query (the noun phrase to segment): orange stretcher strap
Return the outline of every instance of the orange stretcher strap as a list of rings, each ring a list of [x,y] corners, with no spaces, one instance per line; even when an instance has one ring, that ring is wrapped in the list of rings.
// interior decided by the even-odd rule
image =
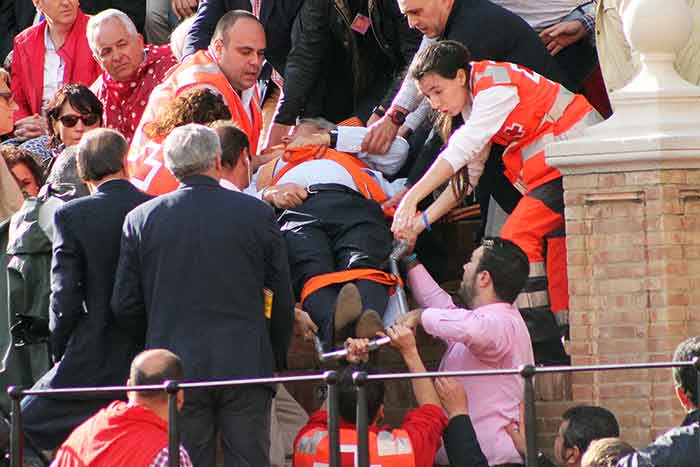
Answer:
[[[324,274],[319,275],[307,280],[303,287],[301,294],[301,302],[302,304],[309,295],[320,289],[329,285],[344,283],[359,279],[368,280],[390,286],[403,285],[403,279],[394,275],[380,270],[367,268],[365,269],[353,269]]]

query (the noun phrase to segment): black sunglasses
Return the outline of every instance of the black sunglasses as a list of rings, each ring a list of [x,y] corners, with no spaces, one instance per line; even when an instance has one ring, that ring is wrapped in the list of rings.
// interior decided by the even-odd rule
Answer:
[[[0,98],[2,98],[6,100],[6,102],[9,102],[12,97],[12,93],[9,91],[5,92],[0,92]]]
[[[82,120],[83,125],[87,126],[91,126],[95,124],[99,120],[99,115],[92,113],[77,115],[65,115],[58,118],[58,119],[65,127],[70,128],[74,127],[77,124],[78,120]]]

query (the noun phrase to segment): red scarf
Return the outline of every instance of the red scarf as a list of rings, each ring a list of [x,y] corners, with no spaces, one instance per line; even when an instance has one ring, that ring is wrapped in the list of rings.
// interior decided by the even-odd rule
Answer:
[[[117,81],[104,71],[93,89],[104,106],[103,116],[104,126],[116,129],[130,142],[143,114],[153,88],[162,82],[166,74],[177,61],[171,51],[169,45],[147,45],[145,49],[145,58],[132,78],[126,81]]]

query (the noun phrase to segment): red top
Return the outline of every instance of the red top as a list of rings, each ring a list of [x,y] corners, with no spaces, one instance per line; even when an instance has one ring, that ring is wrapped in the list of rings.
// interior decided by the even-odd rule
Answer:
[[[52,466],[57,467],[105,467],[114,466],[149,467],[161,450],[168,446],[168,433],[167,422],[147,408],[140,405],[131,405],[121,401],[115,401],[74,430],[58,451]]]
[[[442,408],[432,404],[427,404],[412,410],[407,413],[400,428],[408,434],[414,455],[416,467],[433,467],[435,456],[442,443],[442,434],[447,425],[448,420]],[[319,410],[312,415],[307,423],[297,435],[294,445],[296,451],[300,438],[310,431],[318,428],[327,429],[328,423],[328,415],[326,410]],[[380,426],[373,424],[369,428],[370,432],[377,434],[382,431],[392,431],[388,425]],[[340,420],[340,428],[355,429],[355,424]]]
[[[25,30],[14,38],[14,42],[11,75],[11,85],[13,97],[19,108],[14,114],[14,121],[35,114],[40,114],[43,94],[44,80],[45,34],[47,25],[46,20]],[[89,86],[93,83],[100,73],[100,68],[94,59],[86,37],[86,25],[90,18],[78,9],[76,19],[62,47],[56,51],[65,64],[64,70],[63,84],[77,83]]]

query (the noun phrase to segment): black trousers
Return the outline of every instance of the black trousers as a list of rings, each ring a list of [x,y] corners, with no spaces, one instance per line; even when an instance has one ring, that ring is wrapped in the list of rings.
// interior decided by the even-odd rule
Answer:
[[[279,219],[281,229],[287,245],[292,281],[295,294],[299,298],[305,281],[318,275],[351,269],[368,268],[382,269],[391,251],[392,237],[382,211],[377,203],[366,199],[360,194],[341,185],[323,185],[326,190],[310,195],[302,205],[283,212]],[[319,328],[319,336],[323,342],[328,342],[331,335],[332,309],[342,284],[323,287],[306,298],[304,307]],[[383,315],[388,299],[387,286],[366,280],[357,280],[356,284],[361,292],[364,310],[370,308]]]
[[[178,418],[182,442],[195,466],[216,466],[217,433],[221,433],[225,467],[269,467],[271,408],[273,392],[268,386],[248,386],[234,389],[201,389],[185,391],[185,403]]]

